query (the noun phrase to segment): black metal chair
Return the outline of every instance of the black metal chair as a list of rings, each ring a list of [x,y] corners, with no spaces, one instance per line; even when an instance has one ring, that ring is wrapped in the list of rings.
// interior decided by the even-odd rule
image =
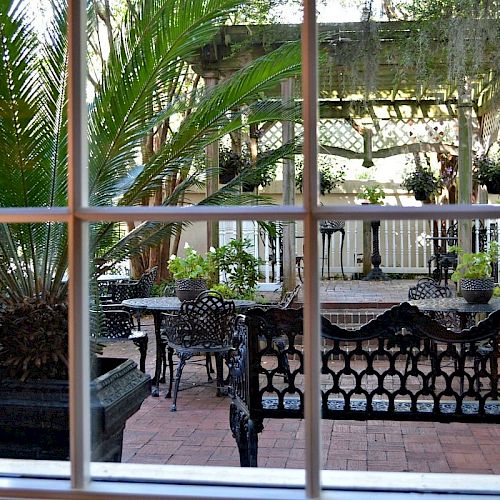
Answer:
[[[169,348],[170,387],[168,393],[171,391],[173,376],[173,366],[171,356],[171,350],[175,351],[179,359],[176,372],[173,399],[171,411],[176,411],[176,404],[180,381],[185,364],[191,357],[201,354],[216,354],[217,396],[221,395],[223,386],[223,357],[227,356],[231,346],[232,329],[235,316],[235,307],[234,302],[224,300],[219,293],[211,291],[204,291],[193,301],[184,301],[178,314],[163,313],[164,322],[163,323],[162,336]],[[208,363],[206,366],[208,379],[211,380]]]
[[[96,333],[98,343],[105,345],[114,342],[124,340],[131,341],[138,347],[140,355],[139,367],[142,372],[145,372],[145,366],[148,344],[148,337],[147,332],[136,329],[133,322],[133,318],[130,312],[122,309],[118,309],[113,305],[108,306],[103,306],[103,309],[99,311],[91,311],[91,322],[97,329]]]
[[[158,273],[158,268],[155,266],[147,271],[136,281],[120,282],[111,284],[109,288],[112,296],[113,303],[120,303],[124,300],[128,299],[149,297],[151,293],[151,290]]]
[[[432,278],[424,277],[419,280],[415,286],[409,288],[408,295],[409,300],[418,300],[432,298],[444,298],[453,296],[452,290],[446,285],[441,285]],[[460,327],[459,318],[454,313],[438,312],[429,313],[435,320],[440,322],[444,326],[455,331],[460,331]]]

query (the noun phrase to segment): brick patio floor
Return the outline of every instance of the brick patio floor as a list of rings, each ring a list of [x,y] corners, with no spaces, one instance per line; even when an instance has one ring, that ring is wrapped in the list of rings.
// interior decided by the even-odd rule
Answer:
[[[389,471],[443,472],[500,474],[500,426],[486,424],[374,421],[363,422],[322,420],[323,467],[327,469]],[[161,385],[160,398],[146,398],[141,408],[127,423],[124,436],[123,462],[134,463],[239,466],[238,450],[229,428],[229,399],[215,397],[215,384],[205,384],[206,376],[202,358],[198,363],[188,363],[183,374],[177,412],[170,412],[171,400],[165,398],[165,386]],[[266,421],[264,432],[259,435],[259,467],[304,468],[304,422],[299,420],[273,420]],[[325,283],[322,295],[325,300],[339,299],[342,291],[345,303],[363,302],[380,305],[384,296],[384,302],[405,300],[409,282],[374,282],[369,282],[355,287],[356,282],[332,282]],[[105,354],[138,359],[138,354],[130,343],[120,343],[106,348]],[[148,373],[154,373],[154,336],[151,332],[147,366]],[[146,328],[152,328],[151,318],[145,318]],[[361,297],[367,287],[371,290],[369,295]]]

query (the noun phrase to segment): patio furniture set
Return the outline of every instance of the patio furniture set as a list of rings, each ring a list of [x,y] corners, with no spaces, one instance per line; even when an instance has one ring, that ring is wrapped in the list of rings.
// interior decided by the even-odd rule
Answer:
[[[335,419],[433,420],[500,423],[500,403],[498,399],[498,337],[500,321],[500,299],[492,299],[489,304],[468,304],[461,298],[453,297],[450,288],[424,277],[409,292],[409,302],[394,307],[356,330],[346,330],[321,317],[322,336],[328,346],[321,355],[322,418]],[[207,378],[211,379],[210,355],[214,353],[216,361],[217,395],[222,395],[228,382],[231,399],[230,424],[238,445],[242,466],[257,466],[257,434],[262,431],[264,418],[304,418],[303,370],[302,335],[302,310],[290,308],[299,290],[298,286],[276,307],[256,307],[253,301],[227,301],[215,292],[201,293],[196,300],[180,302],[176,297],[140,297],[124,299],[121,304],[131,321],[130,309],[139,315],[148,310],[153,316],[157,349],[152,395],[159,396],[159,384],[168,364],[170,378],[166,396],[170,398],[174,381],[172,411],[177,410],[177,399],[183,368],[193,355],[206,354]],[[128,337],[140,346],[142,371],[145,358],[144,346],[133,334]],[[223,359],[229,367],[229,379],[223,380]],[[175,378],[173,371],[173,352],[179,357]],[[476,324],[477,313],[490,315]]]

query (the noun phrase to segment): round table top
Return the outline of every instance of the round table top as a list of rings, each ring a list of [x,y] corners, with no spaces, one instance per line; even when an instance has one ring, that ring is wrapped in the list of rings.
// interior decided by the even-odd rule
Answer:
[[[435,298],[415,300],[408,301],[410,304],[415,306],[424,311],[439,311],[443,312],[453,311],[459,313],[481,313],[479,312],[490,313],[499,309],[500,309],[500,298],[493,298],[486,304],[473,304],[466,302],[463,297],[454,297],[450,298]]]
[[[130,276],[126,275],[116,274],[105,274],[97,277],[97,281],[128,281],[130,280]]]
[[[148,297],[146,298],[141,298],[127,299],[121,302],[122,304],[128,307],[136,309],[143,309],[165,311],[173,311],[180,310],[181,302],[177,297]],[[233,301],[237,310],[247,309],[256,305],[255,301],[245,300],[239,300],[235,299]]]

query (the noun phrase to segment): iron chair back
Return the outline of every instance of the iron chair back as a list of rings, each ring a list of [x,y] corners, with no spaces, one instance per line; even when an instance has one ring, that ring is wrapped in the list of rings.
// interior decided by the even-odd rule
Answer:
[[[194,301],[184,301],[178,314],[163,313],[164,327],[161,334],[169,348],[170,387],[167,394],[171,392],[173,377],[173,366],[170,352],[174,350],[179,358],[179,362],[176,372],[172,411],[176,411],[176,403],[180,380],[185,363],[194,355],[212,353],[216,354],[217,390],[217,395],[221,395],[223,384],[223,358],[228,352],[231,347],[232,327],[235,316],[235,305],[233,301],[226,301],[219,293],[208,290],[200,293]],[[208,363],[207,366],[207,374],[211,380]]]
[[[138,347],[140,355],[139,367],[142,372],[145,372],[145,366],[148,342],[147,332],[135,329],[132,316],[130,312],[122,309],[117,309],[116,306],[105,306],[101,311],[91,311],[91,321],[93,326],[98,334],[98,342],[105,345],[112,342],[122,340],[132,341]]]

